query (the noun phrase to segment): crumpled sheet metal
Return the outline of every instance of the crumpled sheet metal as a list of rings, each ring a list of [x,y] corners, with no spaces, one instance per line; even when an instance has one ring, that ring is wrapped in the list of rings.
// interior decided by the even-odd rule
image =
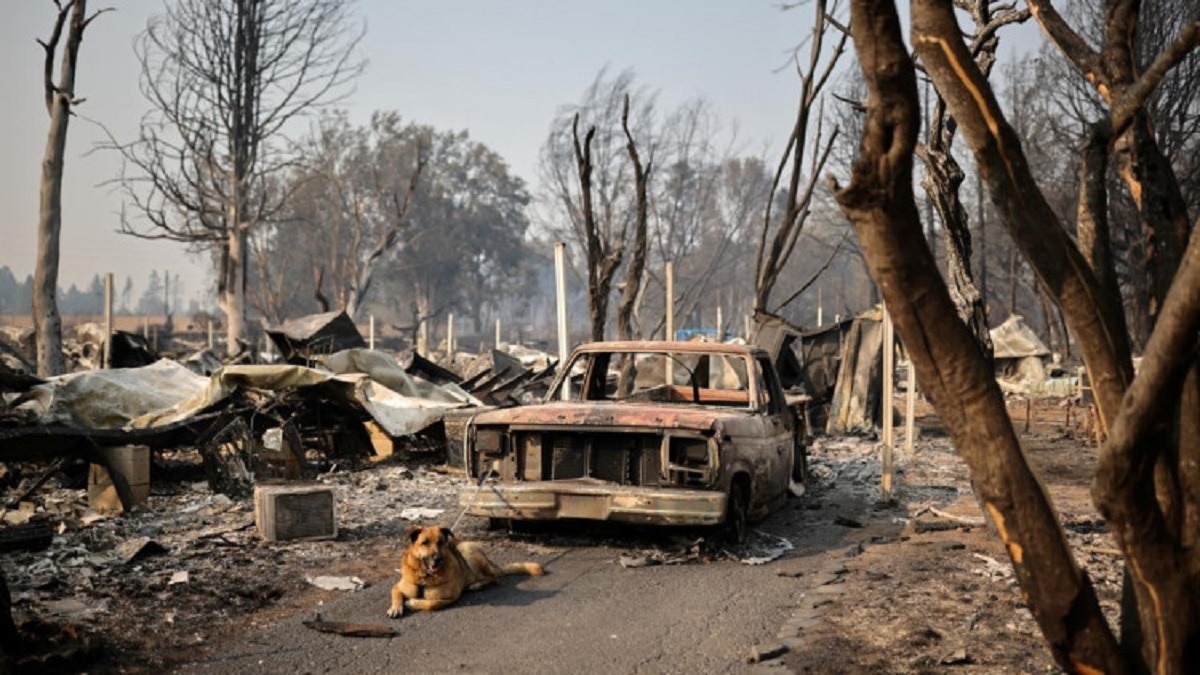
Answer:
[[[176,362],[164,359],[140,368],[84,371],[51,378],[32,388],[13,402],[21,407],[35,411],[40,423],[90,429],[118,429],[128,426],[136,418],[150,411],[168,408],[203,391],[207,381]]]
[[[295,388],[321,387],[323,395],[359,405],[392,437],[411,435],[440,420],[446,410],[479,403],[460,389],[435,386],[407,375],[390,357],[365,350],[351,350],[328,357],[334,373],[296,365],[230,365],[206,378],[195,374],[176,362],[164,359],[143,368],[82,372],[51,379],[33,388],[22,404],[36,411],[42,423],[96,429],[152,429],[184,421],[231,396],[240,386],[279,392]],[[398,392],[382,382],[403,389]]]

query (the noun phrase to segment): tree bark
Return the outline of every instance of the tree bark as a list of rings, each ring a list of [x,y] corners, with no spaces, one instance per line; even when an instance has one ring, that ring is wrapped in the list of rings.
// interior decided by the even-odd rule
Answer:
[[[223,282],[219,289],[218,303],[226,318],[226,356],[236,356],[246,343],[246,272],[247,234],[244,227],[235,226],[230,228],[224,247],[222,274]],[[237,210],[231,208],[231,218],[236,218]]]
[[[57,305],[58,268],[60,253],[62,185],[66,141],[72,106],[75,102],[76,63],[84,31],[90,20],[86,16],[86,0],[76,0],[60,7],[50,41],[41,43],[45,50],[44,91],[47,110],[51,120],[42,167],[38,232],[38,250],[34,279],[32,311],[36,336],[37,366],[38,375],[44,377],[63,374],[65,367],[62,351],[62,324]],[[61,62],[59,81],[55,83],[52,76],[54,59],[69,11],[70,19],[67,40]]]
[[[959,197],[959,191],[964,175],[950,151],[947,143],[933,135],[942,136],[938,124],[931,133],[924,155],[926,170],[922,185],[937,212],[946,234],[946,258],[950,292],[960,317],[973,334],[982,354],[990,361],[993,351],[983,295],[975,284],[970,266],[971,254],[971,239],[968,219]]]
[[[1076,228],[1080,249],[1096,277],[1101,293],[1122,308],[1123,304],[1114,266],[1108,221],[1107,174],[1107,146],[1109,139],[1109,130],[1106,125],[1099,125],[1093,128],[1089,142],[1082,153],[1079,169],[1080,189],[1077,207]],[[1124,325],[1124,311],[1117,312],[1117,318]]]
[[[1183,540],[1194,539],[1194,530],[1181,539],[1173,537],[1159,502],[1155,476],[1157,465],[1164,462],[1163,447],[1172,445],[1175,400],[1194,400],[1195,392],[1184,389],[1195,384],[1196,335],[1200,333],[1200,238],[1193,236],[1164,304],[1160,319],[1149,341],[1139,373],[1126,395],[1102,453],[1091,495],[1102,515],[1109,521],[1131,572],[1143,635],[1142,656],[1156,673],[1183,673],[1194,667],[1200,643],[1200,551],[1183,545]],[[1185,415],[1194,422],[1194,409]],[[1194,479],[1195,466],[1188,467]],[[1194,482],[1187,490],[1194,493]]]

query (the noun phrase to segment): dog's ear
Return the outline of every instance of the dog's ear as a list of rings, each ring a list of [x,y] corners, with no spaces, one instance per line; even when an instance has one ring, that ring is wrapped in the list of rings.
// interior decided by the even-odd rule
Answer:
[[[404,537],[410,541],[410,543],[414,543],[420,534],[423,528],[420,526],[414,526],[409,527],[405,532]]]
[[[454,538],[454,535],[450,528],[445,526],[439,526],[440,533],[443,538],[449,541]]]

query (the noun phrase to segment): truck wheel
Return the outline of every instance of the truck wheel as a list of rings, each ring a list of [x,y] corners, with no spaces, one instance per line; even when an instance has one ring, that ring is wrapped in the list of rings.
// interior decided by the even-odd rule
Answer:
[[[739,545],[745,543],[748,535],[748,528],[749,494],[743,482],[735,481],[731,486],[727,502],[727,506],[723,528],[724,539],[730,544]]]

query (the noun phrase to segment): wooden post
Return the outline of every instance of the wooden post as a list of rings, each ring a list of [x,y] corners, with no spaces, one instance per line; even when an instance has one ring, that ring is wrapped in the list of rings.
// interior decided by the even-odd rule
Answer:
[[[673,261],[667,261],[665,271],[665,308],[666,338],[669,342],[675,340],[674,321],[674,268]]]
[[[565,244],[559,241],[555,246],[555,268],[557,311],[558,346],[559,356],[559,368],[565,368],[568,355],[568,347],[567,294],[565,264]],[[561,393],[562,400],[570,400],[570,383],[569,378],[564,378]]]
[[[446,340],[447,348],[447,360],[452,362],[455,353],[454,344],[455,339],[454,330],[454,312],[449,312],[447,319],[447,335]]]
[[[666,340],[671,341],[675,340],[674,319],[674,268],[673,261],[667,261],[665,271],[665,312]],[[666,358],[665,369],[665,384],[670,385],[674,384],[673,371],[673,360]]]
[[[893,491],[892,487],[894,466],[893,446],[894,376],[894,328],[889,314],[885,307],[883,315],[883,336],[882,341],[883,375],[882,426],[882,499],[887,502],[892,499]]]
[[[105,315],[105,335],[102,367],[107,369],[112,367],[111,363],[112,359],[112,341],[113,331],[112,320],[113,298],[113,273],[107,272],[105,278],[104,285],[105,301],[104,299]]]
[[[373,315],[369,315],[369,329],[368,348],[371,350],[375,350],[375,318]]]
[[[148,317],[144,316],[142,318],[142,331],[144,339],[149,340],[150,335],[149,328],[149,321]]]
[[[915,369],[911,359],[911,355],[909,352],[909,359],[906,382],[906,451],[911,456],[914,449],[915,437],[915,392],[916,388]]]
[[[744,333],[744,339],[749,341],[751,333],[751,315],[747,314],[743,315]]]
[[[1030,433],[1033,411],[1032,404],[1032,400],[1027,398],[1026,401],[1026,415],[1024,431],[1026,433]]]
[[[156,324],[152,329],[152,346],[154,351],[157,352],[158,350],[158,327]]]
[[[214,329],[214,325],[211,319],[207,321],[207,345],[209,350],[213,350],[215,346]]]

